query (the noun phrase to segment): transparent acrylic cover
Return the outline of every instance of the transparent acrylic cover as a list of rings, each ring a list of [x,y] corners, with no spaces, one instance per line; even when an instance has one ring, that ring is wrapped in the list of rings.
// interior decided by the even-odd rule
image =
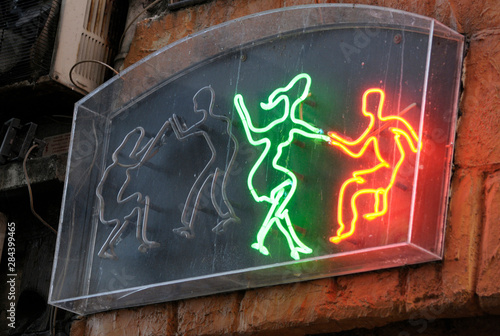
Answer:
[[[340,5],[314,5],[288,8],[257,14],[216,26],[170,45],[134,65],[76,103],[71,145],[49,303],[81,314],[242,289],[366,271],[441,259],[455,127],[463,43],[462,36],[432,19],[395,10],[366,6]]]

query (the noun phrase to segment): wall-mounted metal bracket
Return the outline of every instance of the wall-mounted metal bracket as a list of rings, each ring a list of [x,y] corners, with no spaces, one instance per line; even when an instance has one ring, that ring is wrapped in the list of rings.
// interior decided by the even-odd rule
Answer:
[[[20,120],[16,118],[12,118],[4,123],[0,131],[0,164],[4,164],[11,160],[24,159],[30,147],[34,142],[38,144],[41,149],[43,149],[44,145],[43,141],[37,140],[35,138],[35,133],[37,128],[37,124],[31,122],[23,125],[21,125]],[[41,153],[43,151],[39,150],[37,152]]]

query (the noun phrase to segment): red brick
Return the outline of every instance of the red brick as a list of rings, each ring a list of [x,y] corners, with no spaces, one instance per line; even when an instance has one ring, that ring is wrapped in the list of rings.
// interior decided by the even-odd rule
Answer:
[[[342,328],[342,330],[361,327],[366,328],[371,328],[385,324],[389,322],[401,319],[403,312],[403,300],[400,273],[400,269],[392,269],[378,272],[374,272],[351,275],[337,278],[338,291],[336,299],[332,306],[335,311],[329,316],[338,321]]]
[[[86,333],[90,336],[102,334],[111,335],[118,335],[112,333],[114,330],[116,321],[116,317],[117,311],[111,311],[113,312],[100,313],[96,314],[86,317],[87,323],[86,329]]]
[[[485,311],[492,314],[500,314],[500,224],[500,172],[498,171],[487,177],[485,184],[485,207],[484,226],[482,236],[481,255],[478,275],[477,292],[481,307]]]
[[[218,24],[252,14],[283,7],[321,3],[340,3],[344,1],[308,0],[219,0],[169,13],[159,18],[145,20],[138,24],[135,36],[125,62],[125,66],[129,66],[155,51],[186,36]],[[431,0],[402,2],[398,0],[364,0],[357,3],[382,6],[406,11],[432,17],[445,24],[454,28],[453,16],[448,0]]]
[[[78,319],[80,320],[75,320],[71,325],[70,336],[86,336],[86,329],[85,331],[86,325],[86,319]]]
[[[352,3],[377,6],[401,10],[434,18],[440,22],[454,29],[456,28],[449,0],[425,0],[411,1],[389,0],[363,0],[353,1],[331,0],[284,0],[284,6],[290,6],[320,3]]]
[[[153,52],[169,44],[194,33],[218,24],[254,13],[279,8],[281,4],[281,0],[269,0],[265,1],[257,0],[234,1],[230,0],[219,0],[169,13],[158,19],[149,19],[144,21],[137,25],[136,33],[129,52],[125,61],[125,66],[129,66]]]
[[[175,307],[173,304],[160,304],[143,307],[130,309],[125,309],[92,315],[87,318],[87,323],[85,336],[99,336],[103,335],[112,336],[162,336],[175,335],[176,330]]]
[[[162,304],[147,306],[140,309],[138,319],[141,321],[139,330],[137,335],[151,336],[170,335],[175,335],[177,330],[176,309],[176,305],[173,303],[165,303],[167,304]]]
[[[358,328],[372,329],[394,321],[398,321],[405,318],[404,306],[402,292],[402,275],[399,268],[375,272],[363,273],[334,278],[334,285],[331,292],[324,301],[310,302],[311,308],[317,312],[315,319],[304,323],[305,327],[298,326],[295,330],[303,330],[305,334],[326,333],[336,332]]]
[[[306,282],[247,291],[241,305],[239,332],[264,332],[263,335],[285,329],[287,335],[301,335],[324,332],[333,332],[361,327],[372,328],[402,318],[402,301],[399,271],[396,269],[379,272],[374,272]]]
[[[417,0],[411,1],[389,0],[363,0],[361,1],[354,1],[358,4],[364,4],[392,8],[433,18],[446,25],[456,30],[456,26],[449,1],[450,0]],[[327,1],[330,2],[337,2],[341,3],[344,1]]]
[[[475,37],[471,42],[469,51],[465,60],[464,91],[461,106],[462,116],[459,123],[456,146],[456,154],[455,163],[461,166],[471,166],[495,164],[500,162],[500,148],[499,144],[500,132],[500,90],[500,31],[495,34],[487,33]]]
[[[332,278],[264,288],[247,291],[241,303],[238,331],[242,333],[267,332],[262,335],[280,330],[287,330],[286,335],[303,335],[304,333],[296,328],[300,326],[306,326],[320,321],[324,322],[329,319],[335,312],[335,308],[333,305],[335,294]]]
[[[498,28],[500,27],[500,2],[497,0],[483,0],[479,1],[473,0],[449,0],[453,9],[453,13],[456,18],[459,32],[469,34],[473,34],[485,29]]]
[[[423,315],[431,313],[434,317],[463,316],[477,312],[477,307],[474,300],[475,288],[475,280],[480,239],[479,233],[482,217],[481,209],[482,205],[482,185],[483,179],[481,170],[475,169],[455,171],[452,183],[452,193],[445,238],[445,252],[443,261],[409,269],[406,290],[406,311],[411,315],[417,312]]]
[[[241,295],[237,292],[228,294],[216,295],[180,301],[178,307],[178,334],[185,336],[194,335],[192,336],[205,335],[225,335],[234,334],[238,318],[239,304]]]

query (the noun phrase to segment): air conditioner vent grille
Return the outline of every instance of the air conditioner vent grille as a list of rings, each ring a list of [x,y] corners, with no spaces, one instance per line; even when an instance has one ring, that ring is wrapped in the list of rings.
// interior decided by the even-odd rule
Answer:
[[[76,56],[76,62],[92,60],[102,62],[112,66],[114,56],[117,52],[119,41],[124,28],[127,11],[127,2],[120,0],[88,0],[86,6],[84,19],[81,28],[81,32],[78,38],[80,39]],[[77,85],[86,89],[90,90],[96,87],[105,81],[112,73],[105,66],[92,62],[80,63],[73,71],[72,75]]]
[[[94,35],[82,33],[81,38],[78,56],[77,57],[78,60],[96,60],[106,62],[109,60],[110,52],[110,47],[104,40]],[[98,64],[89,62],[87,63],[83,63],[74,69],[74,73],[94,82],[100,83],[104,81],[106,72],[106,68]]]
[[[107,37],[109,29],[112,11],[113,1],[101,0],[95,0],[93,1],[89,1],[87,5],[85,20],[86,26],[83,28],[88,31],[101,37]]]

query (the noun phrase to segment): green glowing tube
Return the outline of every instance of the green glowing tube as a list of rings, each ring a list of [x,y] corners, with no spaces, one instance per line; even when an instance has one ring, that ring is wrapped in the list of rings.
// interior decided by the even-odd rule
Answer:
[[[275,119],[265,127],[258,127],[254,126],[242,95],[238,93],[234,98],[234,104],[241,120],[249,143],[254,146],[264,145],[264,150],[251,169],[247,179],[247,185],[252,196],[257,203],[266,202],[272,204],[257,234],[257,241],[250,246],[265,255],[270,255],[269,251],[264,245],[264,241],[273,224],[275,224],[285,237],[291,252],[291,257],[296,260],[300,259],[299,253],[309,254],[314,251],[304,244],[298,237],[294,229],[287,207],[297,188],[298,184],[297,178],[293,172],[286,167],[278,163],[283,153],[283,149],[291,144],[295,137],[299,135],[309,139],[330,142],[330,137],[323,134],[322,130],[302,120],[295,117],[296,110],[308,96],[311,85],[311,77],[307,74],[303,73],[294,77],[287,86],[275,90],[268,98],[268,102],[259,104],[262,110],[269,111],[283,103],[283,115]],[[272,167],[286,175],[286,180],[274,187],[268,195],[259,195],[253,184],[255,174],[265,159],[274,153],[272,160]],[[265,135],[277,130],[273,129],[288,120],[292,121],[294,127],[289,130],[287,139],[279,143],[274,143]],[[305,80],[305,84],[298,98],[293,99],[288,95],[291,89],[301,80]],[[258,139],[253,137],[261,135]]]

